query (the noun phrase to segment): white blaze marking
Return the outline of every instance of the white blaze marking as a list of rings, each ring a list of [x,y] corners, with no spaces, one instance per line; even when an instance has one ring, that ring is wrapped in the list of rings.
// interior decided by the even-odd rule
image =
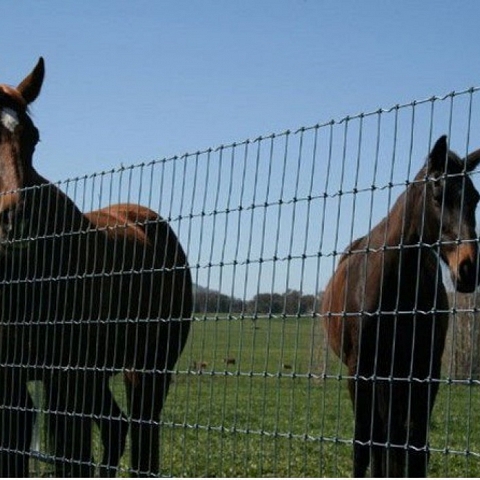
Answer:
[[[0,123],[11,132],[13,133],[15,129],[19,123],[18,115],[14,110],[7,107],[0,110]]]

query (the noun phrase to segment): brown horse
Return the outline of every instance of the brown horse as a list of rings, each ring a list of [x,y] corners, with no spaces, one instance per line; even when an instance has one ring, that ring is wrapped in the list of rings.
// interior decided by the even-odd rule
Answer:
[[[459,292],[473,292],[478,284],[477,236],[475,232],[475,211],[479,196],[468,174],[480,161],[480,149],[463,160],[447,148],[447,140],[444,135],[436,142],[424,166],[392,207],[388,215],[365,236],[353,242],[341,258],[324,294],[321,310],[328,341],[332,349],[348,367],[348,386],[354,410],[355,423],[354,444],[354,477],[364,476],[370,463],[372,476],[426,476],[428,461],[428,430],[431,413],[439,386],[441,363],[447,329],[449,305],[440,267],[440,258],[448,265],[453,283]]]
[[[1,287],[0,336],[0,475],[5,476],[27,476],[29,452],[35,415],[34,405],[27,389],[27,380],[34,378],[44,381],[49,428],[53,444],[57,476],[92,476],[94,472],[92,461],[91,432],[92,420],[99,424],[104,449],[101,476],[114,475],[124,448],[128,425],[131,433],[131,469],[135,475],[159,474],[159,420],[170,382],[171,372],[186,342],[192,310],[192,280],[185,253],[170,226],[154,212],[142,206],[129,204],[115,205],[83,215],[73,202],[55,186],[39,175],[32,165],[32,158],[39,135],[28,113],[28,105],[39,96],[44,76],[44,62],[41,58],[33,71],[15,88],[0,85],[0,281]],[[123,371],[127,395],[128,417],[123,414],[113,397],[108,385],[109,377]]]

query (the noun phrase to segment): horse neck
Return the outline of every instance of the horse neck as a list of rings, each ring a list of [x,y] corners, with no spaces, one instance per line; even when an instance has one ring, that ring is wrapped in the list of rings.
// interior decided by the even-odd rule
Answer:
[[[424,242],[429,241],[425,237],[427,230],[424,225],[426,217],[422,185],[416,184],[412,184],[399,197],[391,209],[389,213],[375,228],[372,232],[373,248],[411,246],[419,244],[420,240]]]
[[[32,168],[29,172],[26,184],[29,191],[26,196],[28,207],[34,215],[40,215],[39,223],[47,236],[54,234],[60,234],[78,232],[85,229],[86,219],[72,200],[61,190],[56,185],[51,183]],[[43,235],[39,232],[40,237]]]
[[[399,197],[388,214],[364,239],[363,243],[368,250],[383,252],[381,256],[385,270],[397,270],[400,264],[411,265],[411,268],[418,269],[419,262],[429,269],[438,263],[430,248],[421,248],[420,243],[433,243],[436,239],[430,238],[432,229],[423,224],[429,216],[425,211],[424,184],[414,183],[409,186]]]

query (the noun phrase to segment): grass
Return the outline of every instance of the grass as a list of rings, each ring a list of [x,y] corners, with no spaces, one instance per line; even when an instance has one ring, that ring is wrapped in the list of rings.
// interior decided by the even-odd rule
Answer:
[[[350,476],[353,428],[352,410],[345,383],[341,377],[346,370],[329,351],[324,349],[323,336],[317,320],[310,318],[294,319],[248,320],[208,320],[195,322],[187,345],[180,361],[162,417],[163,427],[161,435],[162,475],[171,476],[286,477],[317,476],[340,477]],[[429,474],[433,476],[480,476],[480,408],[480,389],[475,386],[443,383],[440,389],[432,420],[430,443],[432,450]],[[123,402],[123,388],[119,378],[113,383],[119,400]],[[122,460],[123,475],[128,473],[128,454]],[[226,358],[235,360],[235,364],[225,362]],[[322,378],[321,373],[327,373],[329,378]]]

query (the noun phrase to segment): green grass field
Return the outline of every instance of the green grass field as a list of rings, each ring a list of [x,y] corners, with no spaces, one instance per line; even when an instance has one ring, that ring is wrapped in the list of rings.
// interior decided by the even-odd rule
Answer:
[[[326,477],[350,476],[353,428],[353,418],[345,381],[338,378],[346,372],[330,351],[324,349],[324,342],[318,319],[302,318],[298,319],[246,320],[208,320],[195,322],[189,340],[179,364],[162,417],[162,476],[225,476]],[[478,387],[444,383],[441,387],[433,415],[430,443],[432,451],[429,475],[434,476],[480,476],[480,391]],[[121,380],[116,378],[114,385],[119,401],[124,401]],[[127,475],[128,457],[127,453],[122,462],[122,475]],[[36,474],[48,473],[48,466],[37,466]],[[235,364],[226,365],[226,358],[235,359]],[[322,372],[336,378],[321,378]]]

